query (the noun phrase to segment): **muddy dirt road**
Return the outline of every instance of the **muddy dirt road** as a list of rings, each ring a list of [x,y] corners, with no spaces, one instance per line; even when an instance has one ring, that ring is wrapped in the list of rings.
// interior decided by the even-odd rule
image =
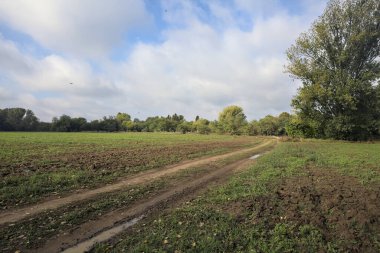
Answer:
[[[200,159],[193,161],[189,161],[179,164],[162,168],[161,169],[148,171],[125,179],[121,181],[95,189],[82,192],[74,193],[68,196],[61,198],[50,199],[33,205],[18,209],[8,210],[4,212],[0,212],[0,225],[8,223],[16,222],[23,219],[45,211],[58,208],[62,206],[94,197],[97,195],[105,193],[112,192],[122,189],[128,186],[147,183],[161,177],[186,169],[206,164],[237,155],[249,152],[254,152],[273,145],[277,141],[273,140],[268,140],[254,147],[240,150],[221,155]]]
[[[115,235],[115,231],[114,227],[126,221],[145,215],[149,215],[150,212],[158,211],[170,205],[181,202],[185,199],[193,198],[207,187],[226,180],[234,171],[246,168],[255,161],[246,158],[222,167],[201,177],[187,183],[178,185],[147,200],[141,202],[129,208],[115,210],[108,213],[96,220],[92,220],[85,223],[70,233],[62,234],[50,239],[43,247],[31,252],[59,252],[66,249],[64,252],[84,252],[90,248],[97,242],[108,239]],[[121,231],[116,228],[116,231]]]

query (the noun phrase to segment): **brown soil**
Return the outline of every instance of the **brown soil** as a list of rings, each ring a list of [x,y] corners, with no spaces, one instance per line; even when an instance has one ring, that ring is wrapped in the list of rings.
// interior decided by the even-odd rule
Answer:
[[[115,226],[125,221],[139,216],[143,214],[145,215],[150,212],[159,211],[166,206],[175,204],[186,199],[192,198],[198,194],[210,185],[212,184],[219,183],[226,179],[234,171],[244,168],[253,163],[255,161],[244,159],[218,169],[201,177],[189,182],[180,184],[147,200],[142,201],[129,208],[115,210],[108,213],[96,220],[91,220],[72,230],[58,235],[48,240],[43,247],[30,252],[58,252],[71,247],[81,242],[86,241],[102,232]]]
[[[66,167],[74,168],[83,170],[87,169],[109,173],[118,170],[122,170],[131,173],[140,167],[154,168],[161,165],[169,159],[173,159],[173,161],[178,161],[186,159],[190,159],[195,156],[204,152],[221,148],[232,150],[237,149],[250,142],[242,140],[229,142],[194,143],[164,146],[145,146],[137,148],[124,147],[114,148],[101,151],[84,151],[78,150],[74,153],[71,151],[60,155],[43,153],[40,158],[35,156],[18,163],[12,161],[0,163],[0,173],[1,177],[20,175],[28,176],[30,173],[50,171],[58,171]],[[44,163],[40,163],[47,160],[50,162]]]
[[[0,225],[3,225],[7,223],[12,223],[47,210],[55,209],[62,206],[94,197],[99,194],[116,191],[127,186],[146,183],[158,178],[177,172],[181,170],[202,165],[243,153],[258,151],[268,146],[273,145],[274,141],[272,140],[268,140],[252,148],[244,149],[221,155],[190,161],[184,162],[180,164],[166,167],[141,173],[110,185],[104,186],[100,188],[75,193],[65,197],[49,199],[37,204],[18,209],[8,210],[0,213]]]
[[[273,229],[276,223],[289,222],[298,226],[309,224],[315,227],[321,231],[325,242],[335,242],[343,252],[375,252],[373,243],[380,237],[380,186],[367,188],[360,184],[356,178],[339,174],[331,170],[313,169],[308,169],[308,176],[303,176],[286,179],[278,187],[276,192],[270,195],[258,197],[252,200],[248,200],[237,208],[237,204],[228,210],[234,209],[236,215],[241,212],[246,212],[253,213],[253,218],[249,222],[265,224],[268,229]]]

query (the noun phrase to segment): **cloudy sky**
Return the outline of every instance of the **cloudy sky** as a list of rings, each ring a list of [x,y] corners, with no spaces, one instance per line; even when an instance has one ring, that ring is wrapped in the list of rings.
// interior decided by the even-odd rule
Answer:
[[[285,51],[294,42],[301,32],[306,31],[325,8],[326,0],[233,0],[229,1],[195,0],[51,0],[0,0],[0,108],[19,107],[32,109],[41,120],[50,121],[52,117],[67,114],[74,117],[83,116],[90,120],[122,112],[126,112],[141,119],[154,115],[182,114],[190,121],[197,115],[214,120],[223,107],[234,104],[243,107],[248,119],[258,119],[268,114],[275,114],[291,110],[289,103],[296,92],[298,83],[292,80],[283,70],[286,63]]]

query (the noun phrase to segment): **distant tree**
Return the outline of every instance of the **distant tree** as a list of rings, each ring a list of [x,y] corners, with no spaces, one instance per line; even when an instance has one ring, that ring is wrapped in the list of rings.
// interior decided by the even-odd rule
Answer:
[[[38,127],[39,121],[39,120],[31,110],[26,110],[25,114],[22,119],[22,130],[27,131],[36,131]]]
[[[94,120],[89,123],[90,127],[89,127],[91,131],[97,131],[97,132],[101,131],[100,122],[99,120]]]
[[[176,122],[180,122],[184,121],[184,116],[182,115],[177,115],[176,113],[172,115],[171,119]]]
[[[306,121],[301,119],[296,115],[295,115],[290,118],[290,119],[286,126],[286,134],[292,137],[299,137],[310,138],[315,136],[315,127],[314,127]]]
[[[26,111],[26,109],[22,108],[6,108],[2,110],[2,114],[4,118],[3,126],[5,131],[22,131],[23,129],[23,119],[25,115]]]
[[[5,110],[1,109],[0,110],[0,131],[5,131],[6,129],[6,122],[5,124],[6,118],[6,114]]]
[[[86,119],[82,117],[77,117],[79,118],[71,118],[70,123],[70,131],[75,132],[84,131],[89,130],[89,126]]]
[[[48,132],[52,130],[52,123],[48,122],[39,122],[38,126],[37,127],[36,131],[44,132]]]
[[[131,121],[123,121],[121,127],[122,130],[127,131],[133,131],[135,124],[135,123],[130,120]]]
[[[278,116],[278,128],[275,135],[280,136],[286,135],[286,125],[290,122],[291,118],[291,115],[285,111]]]
[[[127,127],[128,123],[126,122],[131,122],[131,116],[129,114],[125,113],[123,113],[119,112],[116,116],[115,118],[119,125],[118,127],[120,130],[127,131]]]
[[[254,120],[250,122],[247,126],[247,128],[246,133],[251,136],[261,135],[259,134],[261,134],[261,130],[259,126],[259,122],[256,120]]]
[[[222,130],[226,133],[239,135],[243,132],[243,128],[245,127],[247,123],[245,113],[244,115],[243,110],[242,108],[238,106],[233,105],[225,108],[224,109],[219,115],[219,123]]]
[[[54,117],[52,120],[52,127],[53,131],[64,132],[71,132],[72,130],[71,121],[71,117],[67,115],[63,114],[65,115],[60,116],[60,118]]]
[[[116,119],[115,117],[111,116],[107,117],[103,117],[103,118],[99,123],[101,132],[102,131],[111,132],[115,132],[119,131],[119,123]]]
[[[266,135],[268,136],[277,135],[279,127],[279,123],[278,118],[271,115],[268,115],[263,118],[259,120],[258,125],[260,130],[259,130],[261,135]]]
[[[183,121],[181,123],[177,125],[176,131],[179,132],[180,132],[184,134],[191,131],[191,125],[193,125],[189,122]]]
[[[195,129],[197,133],[202,134],[208,134],[212,131],[211,130],[209,126],[209,121],[205,119],[199,118],[198,120],[193,122],[193,129]]]
[[[156,117],[148,117],[145,121],[143,125],[144,125],[143,131],[148,132],[162,131],[161,130],[161,128],[163,124],[160,122],[163,120],[162,117],[154,116]]]
[[[138,120],[140,119],[135,118],[133,121],[133,123],[131,131],[138,132],[142,132],[145,127],[145,122]]]
[[[212,133],[216,133],[221,134],[223,133],[223,130],[221,124],[216,120],[212,121],[209,124],[210,129]]]
[[[34,115],[33,111],[24,109],[25,108],[6,108],[4,109],[0,109],[0,130],[5,131],[33,131],[37,130],[39,122],[38,118]]]
[[[117,112],[116,119],[118,122],[131,121],[131,116],[129,114],[125,113],[123,113],[119,112],[118,114]]]
[[[379,101],[376,95],[376,82],[380,77],[380,21],[379,17],[380,9],[380,0],[330,0],[322,16],[314,23],[309,31],[301,35],[296,42],[287,52],[288,62],[287,71],[295,78],[301,80],[303,85],[299,90],[297,95],[292,102],[293,107],[297,110],[299,120],[308,122],[309,126],[315,127],[314,133],[316,137],[324,137],[354,140],[370,138],[377,131],[378,113],[375,108]]]

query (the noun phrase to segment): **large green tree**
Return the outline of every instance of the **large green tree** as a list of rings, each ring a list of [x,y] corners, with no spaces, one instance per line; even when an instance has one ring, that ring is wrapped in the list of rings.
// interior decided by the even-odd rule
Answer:
[[[244,132],[245,128],[247,124],[246,117],[244,113],[242,108],[238,106],[233,105],[225,108],[224,109],[219,115],[219,124],[223,132],[232,134],[236,134],[238,135]]]
[[[369,138],[378,131],[378,103],[376,93],[380,72],[380,0],[331,0],[321,17],[315,21],[310,30],[299,37],[295,44],[288,49],[287,53],[288,61],[287,70],[293,77],[302,81],[302,85],[292,103],[297,112],[300,119],[308,123],[315,131],[315,137],[324,137],[356,140]]]

